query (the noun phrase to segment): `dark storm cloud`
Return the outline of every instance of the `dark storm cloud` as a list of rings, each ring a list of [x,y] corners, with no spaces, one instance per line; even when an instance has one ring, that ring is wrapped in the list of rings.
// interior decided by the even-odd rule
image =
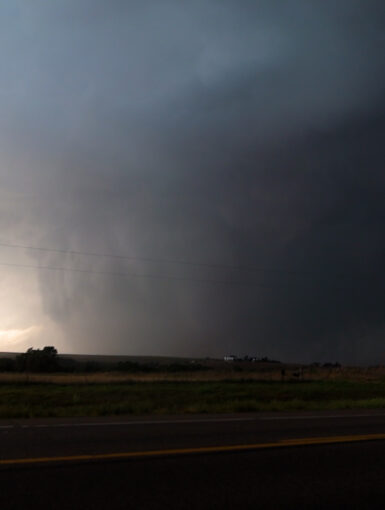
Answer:
[[[37,7],[21,1],[8,8],[9,23],[3,27],[4,74],[0,86],[2,118],[0,125],[5,164],[0,173],[8,199],[2,204],[1,227],[20,242],[71,249],[271,268],[279,271],[250,273],[203,267],[39,253],[42,263],[106,271],[172,275],[197,279],[237,280],[250,285],[232,285],[40,271],[40,285],[44,309],[68,335],[68,350],[166,354],[219,355],[228,351],[302,360],[337,358],[344,361],[382,361],[381,339],[385,319],[382,305],[385,207],[383,203],[384,119],[384,37],[385,9],[380,1],[345,1],[239,2],[38,2]],[[22,192],[22,204],[9,198]]]

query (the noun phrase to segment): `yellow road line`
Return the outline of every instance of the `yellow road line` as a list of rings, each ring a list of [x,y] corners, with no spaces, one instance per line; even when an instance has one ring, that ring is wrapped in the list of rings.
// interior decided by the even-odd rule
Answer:
[[[377,440],[385,440],[385,433],[376,433],[378,434],[354,435],[286,439],[280,440],[273,442],[249,444],[214,446],[157,450],[91,454],[74,455],[66,456],[0,459],[0,465],[35,464],[54,462],[89,461],[98,460],[127,459],[132,458],[155,457],[204,453],[232,452],[283,447],[314,445],[342,443],[370,441]]]

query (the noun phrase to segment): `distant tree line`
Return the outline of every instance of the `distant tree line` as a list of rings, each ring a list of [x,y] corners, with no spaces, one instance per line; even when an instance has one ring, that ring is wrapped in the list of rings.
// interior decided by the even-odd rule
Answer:
[[[113,370],[124,372],[129,372],[133,373],[138,372],[161,372],[159,371],[175,373],[180,372],[192,372],[206,370],[212,368],[195,362],[176,362],[168,364],[150,363],[140,363],[128,361],[123,361],[113,365]]]
[[[242,357],[239,357],[233,354],[229,355],[224,356],[224,361],[238,362],[242,362],[263,363],[281,363],[281,361],[276,360],[268,358],[267,356],[258,358],[259,357],[255,357],[247,355],[246,355]]]
[[[316,368],[341,368],[341,364],[338,362],[333,362],[335,363],[329,362],[321,363],[317,362],[313,362],[310,366]]]
[[[55,347],[51,346],[47,346],[42,349],[36,349],[30,348],[24,353],[18,355],[14,358],[0,358],[0,372],[50,373],[57,372],[65,372],[69,373],[80,372],[93,373],[107,370],[132,373],[145,372],[170,372],[172,373],[208,370],[212,368],[195,362],[174,362],[169,364],[151,363],[140,363],[129,361],[122,361],[114,363],[101,363],[90,360],[80,361],[66,357],[60,357]]]
[[[30,348],[24,353],[20,354],[13,358],[8,357],[0,358],[0,372],[43,373],[63,372],[72,373],[92,373],[104,371],[113,371],[129,373],[154,373],[158,372],[177,373],[203,371],[213,369],[213,365],[198,362],[194,360],[188,361],[176,361],[168,363],[161,363],[154,361],[141,363],[134,361],[101,362],[90,359],[82,360],[59,356],[56,348],[52,346],[47,346],[42,349],[36,349]],[[275,363],[279,364],[280,362],[266,357],[258,358],[252,358],[248,356],[241,358],[233,356],[227,356],[228,360],[240,362]],[[340,362],[334,363],[312,363],[309,368],[341,368]],[[231,364],[233,370],[238,371],[249,370],[247,363],[235,364]]]
[[[0,371],[7,372],[37,372],[44,373],[60,371],[60,368],[58,360],[57,351],[53,346],[47,346],[42,349],[37,349],[29,348],[26,352],[16,356],[15,358],[0,358]]]

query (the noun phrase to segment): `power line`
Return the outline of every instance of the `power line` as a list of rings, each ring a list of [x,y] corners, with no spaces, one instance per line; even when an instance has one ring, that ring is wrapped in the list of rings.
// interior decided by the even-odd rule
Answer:
[[[57,253],[63,254],[88,256],[100,258],[110,258],[115,259],[137,261],[168,264],[175,264],[193,267],[201,267],[222,269],[245,272],[255,272],[277,274],[284,274],[300,276],[307,276],[322,275],[321,271],[298,271],[264,268],[253,266],[247,266],[226,264],[184,260],[180,259],[133,256],[119,254],[77,251],[78,250],[71,250],[16,244],[0,241],[0,246],[12,248],[18,248],[35,251]],[[339,278],[347,277],[349,275],[335,274],[334,277]]]
[[[110,258],[128,260],[150,262],[158,263],[175,264],[192,266],[214,268],[256,272],[279,272],[295,274],[297,272],[275,270],[273,269],[266,269],[254,267],[206,262],[199,262],[177,259],[162,258],[148,257],[101,253],[93,252],[87,252],[72,250],[59,249],[15,244],[0,242],[0,246],[15,248],[29,249],[29,250],[49,252],[65,254],[80,255],[104,258]]]
[[[66,272],[102,275],[121,277],[148,278],[148,279],[169,280],[213,284],[249,286],[264,288],[276,288],[285,289],[295,287],[305,289],[311,289],[315,286],[307,286],[291,284],[284,285],[280,284],[266,284],[253,281],[239,280],[226,280],[203,278],[181,277],[172,275],[160,274],[142,274],[125,272],[103,271],[88,269],[82,269],[53,266],[39,266],[35,265],[0,262],[0,266],[44,270]],[[359,289],[343,287],[332,287],[331,285],[330,290],[354,291]]]

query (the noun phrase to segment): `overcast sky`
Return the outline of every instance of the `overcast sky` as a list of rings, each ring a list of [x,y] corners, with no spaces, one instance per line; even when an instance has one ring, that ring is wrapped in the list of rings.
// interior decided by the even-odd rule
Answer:
[[[63,251],[47,251],[0,245],[0,351],[20,351],[32,346],[55,345],[61,352],[206,356],[221,356],[229,353],[265,356],[290,361],[339,361],[347,363],[385,363],[385,5],[383,0],[233,0],[171,1],[75,0],[5,0],[0,7],[0,243]],[[100,257],[69,252],[123,255],[132,258]]]

